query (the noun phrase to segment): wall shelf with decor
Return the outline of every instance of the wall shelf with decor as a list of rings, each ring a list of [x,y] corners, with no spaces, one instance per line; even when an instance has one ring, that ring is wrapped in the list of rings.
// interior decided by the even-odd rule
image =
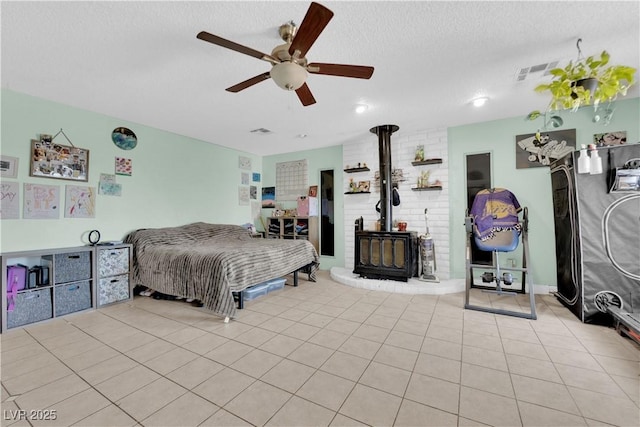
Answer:
[[[302,216],[282,216],[278,217],[268,217],[267,238],[282,239],[303,239],[307,240],[313,244],[317,252],[319,249],[319,237],[318,216],[312,216],[304,217]]]
[[[411,190],[416,191],[435,191],[442,190],[443,187],[441,186],[430,186],[428,187],[417,187],[411,188]]]
[[[440,164],[444,161],[440,158],[430,158],[432,159],[428,159],[417,161],[413,161],[410,163],[414,166],[430,165],[435,164]]]
[[[359,167],[357,168],[346,168],[345,167],[344,172],[349,173],[366,172],[371,170],[367,167]]]
[[[358,194],[369,194],[372,192],[368,191],[349,191],[344,193],[345,195]]]

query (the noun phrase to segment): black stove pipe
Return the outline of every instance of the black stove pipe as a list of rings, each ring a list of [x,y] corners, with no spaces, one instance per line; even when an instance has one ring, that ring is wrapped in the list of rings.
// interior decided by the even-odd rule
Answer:
[[[379,158],[380,210],[380,217],[381,231],[392,231],[392,169],[391,146],[390,135],[400,129],[398,125],[381,125],[370,129],[370,132],[378,135],[379,143]]]

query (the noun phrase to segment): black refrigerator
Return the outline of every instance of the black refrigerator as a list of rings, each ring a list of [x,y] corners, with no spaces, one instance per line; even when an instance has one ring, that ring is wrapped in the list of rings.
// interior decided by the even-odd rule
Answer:
[[[579,152],[573,152],[551,164],[551,177],[553,198],[557,277],[557,298],[565,305],[583,322],[596,323],[607,323],[611,321],[610,308],[630,313],[640,313],[640,143],[597,148],[602,159],[603,173],[594,175],[577,173],[577,168]]]

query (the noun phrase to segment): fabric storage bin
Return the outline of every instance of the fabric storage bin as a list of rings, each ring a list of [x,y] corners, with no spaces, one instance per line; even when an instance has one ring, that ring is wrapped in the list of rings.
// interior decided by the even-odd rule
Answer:
[[[84,281],[71,284],[55,286],[55,291],[54,299],[55,307],[55,315],[59,316],[91,308],[92,304],[90,281]]]
[[[246,302],[254,299],[260,296],[266,295],[269,291],[269,285],[266,283],[262,284],[259,284],[248,288],[243,291],[243,298]]]
[[[100,249],[98,252],[98,273],[99,277],[120,275],[129,272],[129,248],[118,248],[116,249]]]
[[[284,288],[286,280],[285,278],[279,278],[277,279],[273,279],[267,282],[268,286],[268,292],[270,292]]]
[[[98,306],[129,299],[130,298],[129,277],[128,273],[117,276],[103,278],[99,280],[98,287]]]
[[[7,328],[11,328],[37,322],[43,320],[48,319],[53,317],[51,292],[51,288],[37,290],[29,290],[18,293],[14,299],[15,303],[12,311],[7,311]]]
[[[91,252],[86,251],[84,252],[80,252],[57,254],[54,257],[54,283],[57,284],[85,280],[91,278]]]

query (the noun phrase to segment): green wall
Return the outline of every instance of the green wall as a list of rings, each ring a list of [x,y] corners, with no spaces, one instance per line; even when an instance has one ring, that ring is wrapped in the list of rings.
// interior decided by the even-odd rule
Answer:
[[[344,266],[344,236],[342,232],[344,228],[343,219],[343,199],[342,146],[333,146],[325,148],[306,150],[283,154],[263,157],[263,187],[275,186],[276,180],[276,163],[304,159],[308,160],[309,185],[320,185],[320,170],[334,169],[334,189],[335,237],[335,252],[333,257],[321,256],[320,268],[326,270],[336,266],[340,267]],[[296,202],[285,202],[283,208],[296,207]],[[271,215],[271,209],[264,209],[262,215],[266,217]],[[301,145],[305,144],[302,139]]]
[[[138,228],[172,226],[198,221],[240,224],[252,222],[250,206],[240,206],[238,200],[238,187],[241,181],[241,171],[238,167],[238,155],[251,157],[254,172],[262,172],[260,157],[141,125],[2,89],[1,96],[1,154],[19,158],[18,178],[6,180],[20,182],[21,207],[23,198],[23,183],[36,183],[60,186],[60,203],[64,207],[64,189],[67,184],[97,187],[101,173],[114,174],[115,157],[132,158],[133,176],[117,176],[116,182],[122,184],[122,197],[96,195],[96,217],[88,219],[68,219],[62,211],[58,220],[22,219],[22,210],[19,219],[1,220],[1,252],[76,246],[87,243],[86,233],[94,228],[100,230],[103,240],[120,240],[130,231]],[[56,134],[62,128],[74,146],[90,150],[89,182],[81,182],[29,176],[30,139],[38,139],[40,134]],[[120,149],[111,142],[111,131],[120,125],[135,131],[139,142],[135,149],[126,151]],[[67,141],[61,133],[54,141],[68,146]]]
[[[252,158],[253,171],[262,173],[262,186],[275,186],[275,166],[277,162],[308,159],[309,185],[319,185],[321,169],[334,169],[335,189],[343,189],[342,150],[340,146],[261,157],[114,118],[2,89],[1,96],[1,154],[19,158],[18,178],[5,180],[19,182],[22,201],[22,183],[38,183],[60,186],[61,203],[64,207],[64,188],[66,184],[97,186],[100,173],[114,174],[115,156],[133,159],[133,176],[117,176],[117,182],[122,184],[122,197],[97,195],[95,219],[66,219],[61,212],[58,220],[1,220],[0,251],[10,251],[75,246],[87,243],[86,237],[88,230],[99,229],[104,240],[120,240],[129,231],[137,228],[172,226],[197,221],[242,224],[251,221],[251,206],[239,206],[238,193],[241,171],[238,167],[238,155]],[[523,206],[528,206],[530,215],[530,242],[534,283],[555,286],[555,254],[550,176],[548,168],[515,169],[515,136],[534,132],[543,125],[541,120],[530,122],[520,117],[448,128],[449,147],[451,278],[464,278],[464,213],[466,208],[465,155],[489,151],[492,155],[493,187],[507,187],[514,192]],[[30,142],[41,134],[56,134],[61,128],[76,146],[90,150],[90,175],[88,183],[32,177],[28,177]],[[577,129],[578,144],[589,143],[595,133],[626,130],[629,144],[640,140],[640,98],[617,102],[614,117],[609,126],[592,122],[593,111],[590,107],[574,113],[563,113],[564,124],[560,129]],[[344,265],[344,227],[342,191],[336,191],[335,210],[336,218],[335,257],[321,257],[321,269]],[[120,126],[128,127],[136,133],[139,143],[134,150],[122,151],[111,142],[110,136],[113,129]],[[61,134],[55,141],[67,144]],[[270,216],[270,210],[263,210],[262,216]]]
[[[515,135],[534,133],[543,126],[543,120],[527,121],[520,117],[449,128],[448,133],[450,173],[450,221],[452,225],[450,235],[451,278],[465,278],[464,256],[465,252],[465,240],[464,217],[466,206],[466,155],[485,152],[491,152],[492,181],[493,187],[506,187],[515,194],[521,205],[528,207],[530,223],[529,242],[531,254],[532,281],[536,284],[556,286],[555,251],[553,215],[550,174],[549,167],[515,169]],[[577,145],[592,143],[594,134],[617,131],[627,131],[627,143],[635,143],[640,141],[640,97],[615,103],[615,113],[609,126],[593,122],[593,107],[584,108],[575,113],[565,112],[561,113],[564,123],[559,129],[576,129]]]

